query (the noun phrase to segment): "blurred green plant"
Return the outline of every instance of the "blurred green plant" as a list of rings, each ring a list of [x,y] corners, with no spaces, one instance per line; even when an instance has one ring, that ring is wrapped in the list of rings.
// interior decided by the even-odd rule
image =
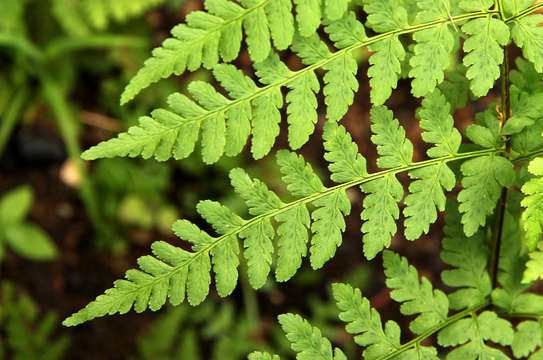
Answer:
[[[96,72],[97,67],[110,68],[116,64],[131,75],[125,49],[132,49],[132,57],[143,56],[151,44],[148,38],[126,34],[135,32],[130,27],[104,32],[115,23],[120,23],[139,16],[152,7],[166,3],[170,6],[179,6],[186,1],[144,0],[127,1],[63,0],[1,0],[0,8],[0,158],[3,153],[18,122],[32,109],[38,109],[38,105],[47,104],[50,118],[54,121],[64,142],[70,163],[75,164],[78,191],[97,233],[98,248],[107,248],[111,246],[111,239],[117,238],[110,224],[104,221],[95,184],[79,156],[81,147],[79,141],[81,126],[78,113],[82,104],[73,102],[71,98],[85,72]],[[147,111],[146,101],[142,101],[134,107],[135,111]],[[128,110],[122,110],[127,117],[133,118],[134,114]],[[146,30],[146,26],[139,26],[135,33],[141,33]],[[104,62],[103,50],[107,50],[108,56]],[[102,86],[108,82],[97,81],[97,86]],[[172,88],[165,85],[169,93]],[[123,55],[117,53],[122,49]],[[116,101],[116,108],[120,108]]]
[[[20,256],[33,260],[52,260],[58,257],[58,253],[57,248],[52,240],[46,232],[36,225],[25,221],[33,200],[33,193],[31,188],[27,186],[21,186],[5,194],[0,200],[0,264],[4,256],[6,246]]]
[[[16,295],[14,287],[8,282],[3,282],[1,286],[0,301],[0,360],[57,360],[62,358],[68,347],[70,342],[66,334],[53,340],[52,336],[58,324],[58,315],[52,311],[47,312],[43,317],[39,317],[39,309],[34,300],[25,294]]]

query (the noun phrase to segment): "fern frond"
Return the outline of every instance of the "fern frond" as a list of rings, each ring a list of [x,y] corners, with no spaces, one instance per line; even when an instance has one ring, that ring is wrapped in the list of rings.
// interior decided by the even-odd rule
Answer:
[[[462,288],[448,295],[451,309],[458,310],[466,308],[482,302],[490,295],[492,288],[490,277],[486,269],[489,256],[489,250],[485,242],[485,237],[482,231],[479,231],[469,238],[465,235],[462,228],[461,219],[457,204],[452,200],[448,200],[446,206],[446,224],[444,231],[446,236],[442,243],[443,249],[440,256],[443,262],[454,267],[454,269],[444,270],[441,275],[443,282],[450,287]]]
[[[366,220],[361,229],[363,233],[364,251],[366,258],[371,259],[384,248],[390,245],[391,238],[396,232],[395,220],[399,217],[399,209],[397,203],[403,198],[404,192],[403,187],[393,173],[383,178],[362,185],[362,191],[367,194],[363,204],[364,208],[361,214],[362,220]],[[413,146],[405,137],[405,131],[393,117],[392,112],[384,107],[373,107],[370,114],[373,124],[371,128],[374,133],[371,141],[377,145],[377,151],[380,156],[377,160],[377,165],[381,168],[392,168],[400,166],[406,166],[411,163]]]
[[[471,81],[471,89],[474,95],[478,97],[486,95],[493,86],[495,81],[500,75],[500,70],[499,66],[503,61],[503,52],[501,47],[508,44],[510,35],[509,28],[505,23],[500,20],[487,16],[486,18],[482,18],[471,20],[462,26],[462,31],[471,36],[464,43],[464,51],[468,54],[463,58],[463,62],[468,68],[466,75]],[[464,1],[460,4],[466,11],[475,10],[485,10],[492,6],[493,1],[485,1],[478,4],[476,2]]]
[[[449,309],[449,303],[446,295],[441,290],[433,289],[428,279],[423,277],[420,282],[418,273],[415,267],[409,265],[406,259],[388,250],[383,253],[383,265],[385,269],[386,281],[387,287],[392,290],[390,294],[391,298],[396,301],[402,303],[400,310],[403,315],[411,315],[420,314],[411,322],[409,327],[414,333],[419,335],[436,325],[446,320]]]
[[[447,359],[454,360],[477,359],[489,359],[504,360],[509,359],[504,353],[497,349],[490,347],[484,342],[488,340],[503,345],[511,345],[513,338],[513,330],[511,325],[507,320],[500,318],[493,311],[485,311],[480,314],[472,316],[455,322],[439,332],[438,337],[438,343],[444,347],[458,346],[447,355]]]
[[[309,322],[298,315],[290,314],[283,314],[278,316],[278,320],[286,334],[287,339],[291,342],[291,349],[298,353],[296,358],[300,360],[343,360],[347,358],[339,348],[332,349],[330,341],[322,336],[319,329],[310,325]]]
[[[234,2],[226,0],[206,0],[204,4],[207,11],[193,11],[187,15],[185,24],[178,25],[172,29],[173,37],[166,40],[161,47],[155,49],[151,58],[146,61],[144,66],[130,82],[121,96],[122,105],[131,100],[142,90],[151,84],[174,74],[179,75],[187,70],[193,71],[203,66],[207,68],[213,68],[219,61],[219,57],[225,62],[229,62],[237,58],[241,45],[243,27],[247,35],[246,41],[251,59],[256,63],[266,59],[271,49],[270,34],[277,49],[284,49],[290,45],[294,31],[293,21],[291,11],[292,5],[290,0],[242,0],[243,7]]]
[[[407,239],[412,240],[418,239],[423,234],[428,233],[430,224],[434,223],[437,218],[436,206],[439,211],[444,211],[446,201],[444,190],[450,191],[456,184],[455,175],[445,162],[431,167],[419,169],[409,172],[409,176],[414,180],[409,187],[410,194],[406,197],[404,213],[406,217],[405,224],[406,228],[405,233]],[[438,89],[424,99],[417,113],[420,118],[420,127],[427,132],[422,133],[423,141],[436,145],[428,150],[428,155],[433,158],[456,154],[461,144],[461,135],[454,126],[454,121],[450,113],[450,106]]]
[[[523,56],[527,59],[532,62],[537,72],[543,72],[543,28],[537,26],[543,22],[543,15],[535,14],[515,20],[511,32],[511,34],[514,41],[523,51]]]

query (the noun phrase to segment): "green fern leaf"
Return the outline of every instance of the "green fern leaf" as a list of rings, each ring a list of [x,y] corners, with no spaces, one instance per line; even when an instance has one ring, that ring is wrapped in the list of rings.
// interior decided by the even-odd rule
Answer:
[[[307,37],[303,37],[298,34],[295,34],[292,45],[292,50],[300,57],[303,64],[307,65],[311,65],[329,58],[332,54],[329,50],[327,46],[321,39],[317,34],[313,34]]]
[[[260,221],[240,232],[240,237],[245,239],[244,244],[245,250],[244,254],[247,261],[248,269],[249,283],[256,289],[262,287],[265,283],[269,274],[272,261],[272,255],[274,250],[272,240],[274,236],[274,229],[269,219]]]
[[[507,1],[503,2],[503,6],[504,10],[508,15],[513,16],[518,14],[523,10],[527,8],[532,4],[535,3],[531,0],[509,0],[511,1]]]
[[[315,33],[321,23],[322,15],[321,0],[293,0],[296,5],[296,19],[298,26],[298,31],[303,37],[307,37]]]
[[[280,208],[283,204],[276,194],[269,190],[266,185],[257,179],[251,179],[243,169],[239,168],[236,168],[231,170],[229,174],[232,185],[237,193],[244,199],[249,209],[249,213],[256,216]]]
[[[391,238],[396,232],[395,220],[399,217],[399,209],[397,203],[402,199],[404,194],[403,187],[394,175],[390,174],[380,179],[366,183],[361,187],[363,192],[368,194],[364,201],[364,209],[361,214],[362,220],[366,220],[362,226],[365,258],[371,259],[384,248],[390,245]],[[380,156],[377,160],[377,165],[382,168],[392,168],[410,165],[413,149],[412,145],[405,137],[405,131],[393,117],[392,111],[381,106],[372,108],[370,115],[373,123],[371,128],[374,133],[371,141],[377,145],[377,150]]]
[[[410,329],[416,334],[422,334],[428,329],[446,320],[449,308],[449,303],[446,295],[441,290],[433,290],[430,282],[426,278],[422,278],[420,282],[418,273],[415,267],[409,265],[406,259],[388,250],[383,253],[383,265],[385,269],[386,281],[387,287],[392,290],[390,294],[391,298],[396,301],[402,303],[400,310],[404,315],[411,315],[420,314],[410,324]]]
[[[280,360],[280,357],[277,355],[272,355],[268,353],[258,352],[254,352],[248,355],[248,360]]]
[[[368,70],[368,75],[370,78],[371,93],[370,94],[372,105],[381,105],[390,97],[392,90],[396,88],[398,79],[401,72],[401,63],[405,58],[406,54],[402,44],[397,36],[393,36],[374,43],[367,48],[375,53],[369,58],[370,67]]]
[[[493,1],[491,0],[460,0],[459,5],[463,10],[470,11],[477,11],[479,10],[483,11],[488,9],[493,5]]]
[[[347,323],[346,328],[347,332],[355,335],[355,342],[361,346],[367,346],[363,353],[365,359],[376,359],[380,357],[396,350],[400,347],[400,329],[396,323],[392,321],[388,321],[383,329],[379,313],[374,309],[370,307],[368,299],[362,297],[360,289],[353,289],[350,285],[344,284],[336,283],[332,285],[333,295],[340,310],[339,319]]]
[[[347,11],[348,7],[352,0],[324,0],[324,9],[325,17],[329,20],[337,20],[341,18]]]
[[[319,329],[310,325],[309,322],[298,315],[290,314],[283,314],[278,316],[279,322],[284,330],[293,350],[299,354],[295,357],[299,360],[341,360],[346,359],[344,354],[337,347],[333,352],[330,341],[322,336]]]
[[[517,327],[517,330],[514,335],[511,347],[516,358],[527,357],[538,347],[543,346],[543,330],[538,322],[529,320],[521,322]],[[541,349],[531,356],[529,359],[536,360],[543,355],[543,351]]]
[[[399,209],[397,203],[402,200],[404,194],[404,190],[402,185],[394,175],[388,175],[380,179],[365,183],[361,188],[363,192],[367,194],[363,203],[364,209],[361,213],[361,219],[366,221],[362,225],[363,239],[364,245],[363,249],[365,257],[369,260],[373,259],[381,250],[390,246],[391,238],[397,231],[395,220],[399,218]]]
[[[372,104],[377,105],[381,105],[390,97],[392,89],[396,88],[397,83],[401,69],[401,63],[405,58],[406,53],[398,37],[393,35],[368,46],[369,50],[375,52],[369,59],[370,67],[367,74],[370,78],[371,93],[370,93]],[[368,14],[366,26],[380,33],[408,27],[408,12],[402,5],[395,1],[389,0],[385,1],[375,0],[364,1],[364,10]]]
[[[298,78],[286,85],[291,90],[287,95],[286,99],[289,104],[287,108],[289,128],[288,138],[290,147],[295,150],[298,149],[308,141],[309,137],[314,131],[314,127],[318,120],[318,117],[316,109],[318,105],[316,95],[320,89],[320,84],[314,72],[308,71]]]
[[[351,137],[344,127],[340,126],[333,122],[327,122],[324,126],[323,137],[324,143],[324,147],[326,151],[324,158],[331,163],[328,167],[332,174],[331,178],[334,182],[339,183],[347,182],[367,176],[366,161],[364,157],[359,153],[357,144],[353,142]]]
[[[532,94],[520,92],[515,87],[511,87],[511,108],[513,114],[505,124],[501,130],[501,134],[506,135],[516,134],[528,127],[530,127],[540,119],[541,115],[540,115],[543,110],[543,92]]]
[[[305,197],[326,190],[320,179],[315,173],[309,164],[305,162],[302,156],[295,153],[284,150],[277,151],[277,162],[283,175],[282,179],[287,185],[288,190],[294,197]]]
[[[464,43],[464,51],[468,54],[464,57],[463,62],[468,68],[466,75],[471,81],[471,89],[474,95],[478,97],[486,95],[490,89],[494,86],[494,82],[500,75],[500,70],[499,66],[503,61],[503,51],[501,47],[507,45],[509,41],[509,29],[507,25],[501,21],[492,17],[473,19],[461,27],[462,31],[471,36]]]
[[[212,69],[219,61],[219,56],[225,62],[230,62],[238,56],[242,38],[242,25],[247,35],[246,41],[251,59],[256,63],[265,59],[271,50],[270,33],[275,45],[279,49],[284,49],[290,45],[294,31],[291,10],[291,2],[286,0],[263,0],[259,1],[245,0],[242,7],[233,2],[226,0],[206,0],[205,5],[207,12],[199,11],[193,11],[186,16],[186,24],[181,24],[172,29],[173,37],[166,40],[161,47],[155,49],[151,58],[146,61],[143,67],[132,79],[121,96],[122,105],[134,98],[140,91],[163,78],[167,78],[173,74],[180,75],[186,70],[193,71],[202,66]]]
[[[523,17],[515,21],[511,31],[512,38],[517,45],[522,48],[524,57],[532,62],[537,72],[543,72],[543,28],[537,26],[543,22],[543,15],[537,14],[529,16]]]
[[[330,259],[335,255],[336,250],[342,243],[343,238],[342,234],[345,230],[346,226],[344,217],[350,214],[351,204],[349,199],[343,189],[339,189],[313,202],[318,208],[312,212],[313,223],[311,227],[313,234],[311,241],[311,254],[310,258],[311,264],[314,269],[319,269]]]
[[[409,76],[414,78],[411,84],[412,88],[412,94],[417,97],[425,96],[433,91],[444,79],[444,71],[448,66],[451,60],[450,56],[456,44],[457,40],[455,33],[449,23],[445,23],[438,26],[416,32],[413,34],[413,38],[417,43],[414,47],[414,54],[409,61],[412,68],[409,73]],[[444,20],[455,14],[451,14],[449,10],[451,8],[449,0],[418,0],[417,3],[421,11],[417,17],[420,22],[429,22],[437,20]]]
[[[507,320],[499,318],[494,312],[488,311],[483,312],[483,313],[455,322],[439,332],[438,337],[438,343],[442,346],[447,347],[461,345],[453,350],[448,354],[447,359],[453,360],[480,359],[490,359],[503,360],[510,358],[499,350],[490,347],[484,342],[487,340],[503,345],[511,345],[513,338],[513,330],[511,325]]]
[[[344,16],[336,21],[331,21],[327,23],[325,30],[329,35],[330,39],[334,42],[334,46],[339,49],[343,49],[358,43],[366,41],[367,38],[364,27],[361,22],[358,21],[356,15],[353,11],[347,11]]]
[[[446,205],[445,219],[446,223],[444,230],[446,236],[442,243],[443,249],[441,253],[441,258],[443,262],[454,267],[454,269],[444,270],[441,275],[443,281],[447,286],[461,288],[448,296],[451,309],[458,310],[473,306],[482,302],[489,296],[492,289],[490,277],[486,269],[489,256],[489,250],[485,243],[485,236],[481,230],[469,238],[465,236],[462,227],[460,214],[458,211],[458,207],[453,200],[449,200]]]
[[[275,219],[281,223],[276,230],[279,237],[277,243],[278,248],[277,253],[276,280],[280,282],[289,280],[296,272],[300,268],[303,257],[307,255],[308,230],[311,221],[308,209],[305,205],[300,205],[294,208],[276,216]]]
[[[462,223],[464,226],[464,231],[468,237],[476,233],[480,226],[484,226],[486,222],[486,217],[492,213],[501,194],[502,188],[512,184],[515,176],[513,166],[510,161],[501,156],[489,155],[468,160],[462,164],[461,169],[463,175],[462,184],[464,188],[458,195],[458,199],[460,203],[459,209],[462,214]]]
[[[339,121],[345,114],[352,103],[354,98],[354,92],[358,91],[359,85],[356,76],[358,69],[357,63],[350,52],[344,52],[342,55],[326,64],[323,68],[328,71],[324,77],[325,85],[323,90],[327,107],[327,118],[333,121]],[[347,12],[342,19],[330,23],[326,26],[325,30],[329,35],[335,46],[339,49],[344,49],[356,43],[364,42],[367,39],[363,25],[356,19],[356,15],[352,12]]]
[[[377,160],[377,166],[384,169],[411,165],[412,161],[413,147],[410,141],[405,138],[405,131],[399,124],[398,120],[394,119],[392,111],[383,106],[372,108],[370,116],[373,123],[371,129],[374,134],[371,138],[372,142],[377,145],[377,151],[380,156]]]
[[[530,283],[539,279],[543,279],[543,250],[540,249],[539,251],[530,252],[528,261],[526,263],[526,269],[523,276],[522,283]]]
[[[521,205],[527,209],[522,213],[522,218],[524,225],[524,229],[526,233],[526,244],[529,251],[534,251],[541,237],[543,222],[543,158],[536,158],[529,163],[528,170],[529,172],[537,177],[526,182],[522,187],[522,191],[525,195],[524,199],[522,200]]]
[[[405,233],[407,239],[412,240],[418,239],[424,233],[428,233],[430,224],[434,223],[437,218],[436,206],[439,211],[444,211],[446,201],[444,190],[450,191],[456,184],[455,176],[446,163],[442,162],[436,165],[410,171],[409,176],[413,179],[417,179],[410,184],[409,188],[410,194],[406,197],[404,213],[406,217],[405,224],[406,228]],[[450,107],[445,98],[439,91],[435,91],[425,98],[417,114],[421,118],[420,127],[427,131],[421,134],[425,142],[436,145],[428,150],[428,155],[434,158],[448,156],[455,156],[461,144],[461,135],[454,127],[454,121],[450,113]]]
[[[521,231],[518,216],[506,211],[504,216],[503,227],[503,237],[509,240],[502,243],[500,251],[498,281],[501,287],[495,288],[492,293],[492,303],[496,306],[510,313],[543,313],[543,296],[538,294],[525,292],[534,282],[523,282],[523,272],[525,275],[525,265],[526,257],[521,255]],[[514,205],[518,209],[521,196],[517,196],[513,193],[508,195],[509,204]]]
[[[383,33],[397,29],[405,28],[409,26],[408,17],[408,10],[403,5],[403,1],[385,0],[386,1],[376,0],[366,0],[364,3],[364,11],[368,14],[366,26],[371,28],[379,33]]]
[[[221,297],[225,297],[231,294],[235,287],[238,279],[239,251],[238,239],[236,235],[231,235],[211,249],[210,253],[212,257],[216,283],[217,291]],[[226,207],[217,202],[207,200],[199,202],[197,206],[197,211],[220,235],[224,235],[228,234],[243,224],[243,220]]]
[[[359,85],[356,76],[358,69],[357,61],[350,54],[346,52],[336,59],[326,64],[323,68],[328,71],[324,77],[325,85],[323,91],[327,108],[327,116],[330,121],[339,121],[345,114],[352,103],[354,98],[354,92],[358,90]]]
[[[280,50],[285,50],[291,44],[295,29],[294,26],[294,19],[292,15],[292,4],[291,0],[279,0],[268,2],[264,9],[265,10],[272,39],[276,48]]]

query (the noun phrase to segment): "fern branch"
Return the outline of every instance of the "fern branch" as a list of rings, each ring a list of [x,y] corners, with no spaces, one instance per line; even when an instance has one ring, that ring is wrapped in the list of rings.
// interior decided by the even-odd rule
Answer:
[[[211,268],[209,254],[215,251],[222,251],[228,248],[227,243],[233,241],[239,236],[243,237],[257,227],[262,227],[261,235],[269,237],[267,229],[271,228],[270,219],[301,206],[338,193],[349,188],[391,175],[448,162],[499,153],[504,149],[485,149],[437,158],[386,170],[352,180],[311,194],[287,204],[277,203],[277,207],[261,213],[250,220],[243,220],[220,206],[220,211],[206,211],[211,216],[221,216],[221,218],[211,219],[204,215],[215,227],[220,236],[214,239],[188,222],[180,221],[179,229],[183,232],[180,237],[189,239],[195,245],[194,252],[187,252],[162,242],[156,242],[152,249],[165,263],[150,256],[140,257],[140,264],[150,275],[145,272],[134,270],[127,271],[128,280],[117,280],[115,286],[79,312],[64,321],[64,325],[74,325],[108,313],[127,312],[135,301],[135,311],[144,311],[148,302],[142,304],[138,295],[159,293],[155,296],[151,294],[150,307],[155,310],[162,307],[166,299],[166,293],[170,293],[170,302],[179,303],[184,299],[184,285],[187,279],[187,271],[203,275],[196,280],[200,282],[200,286],[188,284],[189,302],[197,305],[206,297],[210,281],[209,272]],[[265,246],[265,256],[269,255],[269,239],[263,239],[253,246]],[[229,266],[233,264],[225,264],[228,276],[237,276],[236,269]],[[223,296],[232,291],[231,282],[227,282],[222,292]],[[262,276],[253,280],[252,286],[262,286]],[[180,282],[168,290],[169,281]],[[213,206],[217,207],[216,203],[204,202],[206,206]],[[200,288],[206,288],[205,292]],[[269,269],[269,264],[265,267]]]
[[[155,155],[156,160],[166,160],[173,156],[177,159],[181,159],[192,153],[198,134],[199,125],[206,120],[222,117],[230,111],[238,112],[241,107],[248,107],[252,104],[257,108],[262,108],[263,104],[254,104],[263,100],[267,103],[273,102],[282,87],[291,85],[310,75],[318,68],[333,69],[336,62],[341,62],[344,57],[353,50],[370,45],[385,39],[416,32],[449,23],[451,19],[447,18],[408,27],[404,29],[398,29],[361,40],[356,38],[349,40],[352,44],[333,53],[328,52],[310,65],[297,71],[292,72],[288,71],[284,76],[273,77],[273,81],[264,81],[268,85],[261,87],[256,87],[234,99],[225,99],[222,103],[185,118],[173,113],[160,110],[153,112],[153,118],[145,117],[141,119],[140,125],[129,129],[127,133],[122,133],[118,137],[93,147],[86,151],[83,155],[83,159],[90,160],[104,157],[123,156],[136,156],[142,154],[145,159]],[[260,158],[266,155],[274,141],[273,137],[267,134],[265,141],[259,137],[253,139],[253,153],[255,158]],[[271,119],[260,119],[263,115],[255,110],[254,118],[258,118],[258,133],[262,133],[262,126],[266,123],[272,123],[273,129],[272,133],[278,133],[279,129],[275,121],[279,121],[278,113]],[[452,17],[453,21],[462,21],[484,17],[494,14],[494,10],[474,12]],[[216,149],[210,149],[214,156],[204,156],[204,162],[213,163],[222,155],[222,149],[219,145]],[[191,132],[185,138],[181,139],[180,133]],[[276,108],[282,108],[282,104],[276,103]],[[234,150],[227,155],[236,155]],[[295,149],[300,144],[292,144]],[[257,126],[253,121],[253,129]],[[178,145],[174,151],[174,144]]]
[[[489,305],[490,301],[488,300],[486,301],[468,308],[460,312],[449,317],[442,322],[430,328],[414,339],[402,345],[396,350],[378,359],[379,360],[384,360],[393,359],[397,356],[421,344],[421,342],[449,325],[458,321],[484,308]]]

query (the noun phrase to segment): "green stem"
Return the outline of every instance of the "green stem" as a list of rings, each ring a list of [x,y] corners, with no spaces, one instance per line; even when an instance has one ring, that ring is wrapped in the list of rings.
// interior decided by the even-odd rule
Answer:
[[[0,124],[0,159],[3,152],[18,119],[23,106],[25,103],[29,95],[29,92],[25,85],[18,90],[10,101],[8,108],[5,113]]]
[[[71,37],[56,39],[47,46],[45,53],[48,59],[52,60],[72,51],[93,49],[110,48],[122,47],[143,48],[148,47],[148,42],[144,38],[132,36],[127,36],[111,34],[102,34],[98,35],[92,35],[81,37]]]
[[[489,266],[489,273],[491,280],[492,288],[496,288],[499,269],[499,261],[503,232],[503,228],[506,208],[507,196],[507,188],[503,188],[498,204],[498,208],[496,226],[492,236],[493,238],[491,245],[491,256]],[[501,105],[502,121],[501,125],[503,128],[510,116],[510,78],[509,55],[509,50],[508,46],[504,46],[504,60],[502,64],[501,79],[501,87],[502,107]],[[506,149],[504,155],[508,158],[510,158],[510,142],[506,138]],[[500,4],[501,0],[498,0],[498,4]]]
[[[468,308],[460,312],[449,317],[442,322],[432,327],[414,339],[402,345],[395,351],[377,359],[380,360],[385,360],[394,358],[400,354],[413,348],[417,346],[424,340],[436,333],[447,326],[472,314],[486,307],[491,302],[488,300],[484,302]]]
[[[496,312],[500,317],[513,318],[525,318],[542,319],[543,321],[543,313],[523,313],[498,311]]]
[[[60,88],[50,76],[44,72],[37,71],[41,82],[43,96],[49,104],[66,147],[70,161],[76,166],[81,180],[78,190],[90,218],[96,229],[100,232],[105,229],[96,200],[97,200],[93,185],[83,162],[80,157],[80,148],[78,140],[78,124],[73,115]]]
[[[44,60],[44,56],[40,49],[23,37],[5,33],[0,33],[0,47],[8,47],[13,48],[19,51],[23,54],[35,61],[40,62]]]

